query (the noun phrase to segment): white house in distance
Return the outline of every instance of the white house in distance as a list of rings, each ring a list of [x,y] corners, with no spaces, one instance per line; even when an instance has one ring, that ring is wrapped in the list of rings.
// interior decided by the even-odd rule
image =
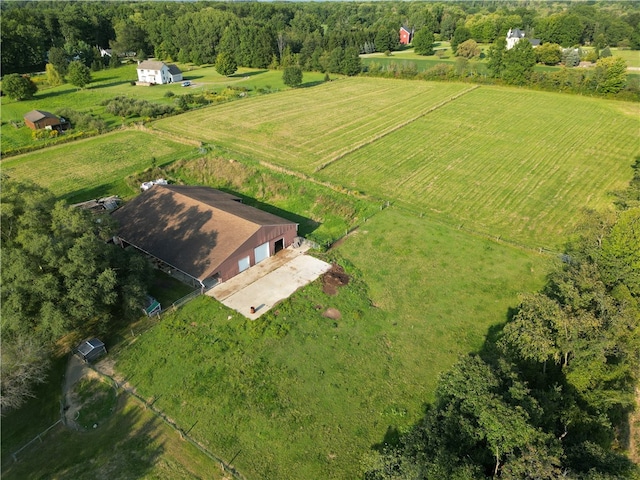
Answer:
[[[139,63],[137,67],[138,80],[140,83],[155,84],[164,84],[182,81],[183,78],[182,73],[178,67],[172,64],[166,64],[160,61],[152,61],[148,60]]]
[[[516,43],[525,38],[525,32],[517,28],[515,29],[510,29],[507,34],[506,39],[507,44],[506,45],[506,49],[508,50],[514,47]],[[534,48],[540,45],[540,39],[527,39]]]

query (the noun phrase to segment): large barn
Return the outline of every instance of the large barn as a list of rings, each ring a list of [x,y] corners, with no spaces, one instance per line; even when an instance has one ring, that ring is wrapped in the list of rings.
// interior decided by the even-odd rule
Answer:
[[[160,266],[193,285],[208,288],[219,282],[223,282],[285,248],[289,246],[297,235],[297,224],[272,214],[243,204],[240,198],[208,187],[167,185],[155,185],[113,213],[120,225],[117,240],[123,247],[130,245],[151,256]]]

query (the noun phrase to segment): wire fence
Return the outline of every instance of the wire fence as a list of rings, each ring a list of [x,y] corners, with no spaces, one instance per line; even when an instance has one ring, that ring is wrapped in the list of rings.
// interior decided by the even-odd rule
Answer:
[[[15,463],[18,461],[18,455],[24,450],[30,446],[35,442],[38,441],[43,444],[43,438],[48,432],[59,424],[63,422],[61,418],[54,423],[42,432],[37,435],[31,440],[25,444],[20,448],[11,454],[12,457]]]
[[[118,389],[134,398],[146,409],[150,410],[152,413],[180,435],[180,437],[190,443],[210,459],[218,463],[223,470],[237,480],[247,480],[230,462],[226,462],[221,458],[211,452],[203,445],[189,434],[196,425],[197,420],[192,426],[186,430],[181,427],[163,412],[154,405],[159,397],[155,397],[151,402],[136,393],[132,387],[127,386],[127,381],[119,382],[111,376],[95,368],[95,366],[89,364],[88,366],[101,376],[109,380]]]

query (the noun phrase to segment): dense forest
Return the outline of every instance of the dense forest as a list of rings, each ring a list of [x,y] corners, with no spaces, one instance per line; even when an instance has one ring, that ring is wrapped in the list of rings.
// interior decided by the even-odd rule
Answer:
[[[1,60],[3,74],[43,71],[46,62],[55,63],[54,58],[64,55],[71,59],[80,59],[89,67],[98,67],[101,60],[98,48],[109,48],[122,55],[129,51],[139,56],[199,64],[213,64],[220,53],[230,55],[239,66],[262,68],[285,65],[294,62],[307,71],[328,71],[337,58],[344,54],[394,51],[400,48],[398,30],[403,25],[416,32],[427,31],[437,40],[452,41],[454,46],[467,40],[491,43],[503,37],[509,28],[519,28],[547,43],[557,44],[563,47],[590,45],[640,49],[640,14],[634,2],[523,2],[511,1],[417,2],[327,2],[275,3],[243,2],[51,2],[22,1],[2,3]]]

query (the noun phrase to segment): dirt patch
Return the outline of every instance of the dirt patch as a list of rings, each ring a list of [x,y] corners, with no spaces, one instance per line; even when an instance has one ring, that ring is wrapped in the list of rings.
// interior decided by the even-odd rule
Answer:
[[[334,308],[329,308],[323,312],[322,316],[328,318],[335,320],[337,320],[341,318],[341,312],[338,310]]]
[[[336,295],[339,287],[347,285],[349,282],[351,277],[345,273],[344,269],[339,265],[334,263],[329,270],[323,276],[323,290],[325,294],[330,295]]]

